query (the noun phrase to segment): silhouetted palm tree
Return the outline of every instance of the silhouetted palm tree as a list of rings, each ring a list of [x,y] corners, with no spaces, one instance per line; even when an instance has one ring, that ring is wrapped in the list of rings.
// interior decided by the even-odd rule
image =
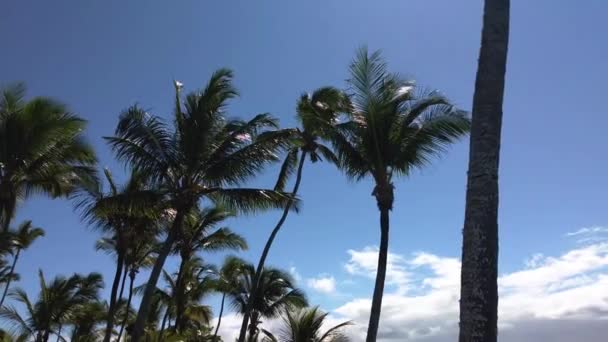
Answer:
[[[145,233],[150,230],[150,225],[142,224],[148,220],[144,219],[141,226],[136,224],[130,232],[127,244],[127,251],[125,257],[125,271],[128,271],[129,282],[129,286],[126,304],[126,308],[130,308],[134,292],[134,285],[136,277],[140,270],[149,268],[153,266],[155,262],[155,256],[158,246],[155,234]],[[122,336],[128,320],[132,313],[129,311],[124,311],[123,315],[118,315],[118,317],[123,317],[117,339],[118,342]],[[119,297],[122,297],[122,289]],[[150,224],[153,226],[154,222]],[[124,288],[124,280],[123,285]]]
[[[337,159],[329,147],[323,145],[322,139],[324,135],[324,130],[336,123],[339,114],[348,111],[350,107],[348,97],[337,89],[330,87],[324,87],[316,90],[312,95],[308,94],[302,95],[297,104],[297,119],[301,127],[289,130],[292,135],[292,144],[282,165],[275,188],[277,190],[283,190],[290,176],[296,171],[296,177],[292,192],[293,197],[297,194],[301,183],[304,164],[308,156],[313,163],[325,159],[333,163],[337,163]],[[256,268],[256,274],[254,278],[254,289],[260,275],[273,242],[284,223],[290,210],[291,202],[289,202],[283,210],[282,215],[269,236],[263,250]],[[251,303],[243,316],[239,340],[244,341],[251,309]]]
[[[323,312],[316,307],[312,308],[302,308],[294,310],[288,310],[283,315],[283,325],[277,337],[268,331],[263,330],[265,337],[263,341],[274,342],[347,342],[351,340],[347,336],[343,334],[343,329],[347,326],[353,323],[349,321],[343,322],[328,329],[324,332],[322,331],[325,320],[329,314]]]
[[[497,340],[498,272],[498,204],[499,200],[498,177],[504,90],[509,34],[510,0],[485,0],[481,45],[473,103],[465,218],[463,234],[460,310],[460,342],[490,342]]]
[[[99,325],[107,320],[108,311],[109,309],[106,304],[98,301],[90,301],[75,308],[66,323],[73,325],[73,326],[70,336],[70,341],[87,342],[94,342],[98,341],[103,337],[105,329],[100,329]]]
[[[213,336],[212,341],[217,341],[218,332],[220,327],[225,305],[226,296],[237,291],[238,277],[244,273],[243,268],[247,263],[243,260],[234,256],[229,256],[224,261],[217,275],[215,290],[222,294],[220,309],[218,315],[218,319]]]
[[[94,173],[92,166],[96,161],[93,149],[84,139],[83,132],[86,122],[72,113],[62,104],[50,98],[38,97],[25,101],[25,88],[21,84],[0,89],[0,230],[7,231],[14,216],[18,203],[37,193],[47,194],[53,198],[69,194],[82,181],[88,181]]]
[[[104,251],[116,257],[116,269],[111,289],[104,341],[109,342],[112,336],[117,302],[122,296],[122,286],[120,296],[118,294],[122,275],[126,272],[126,259],[130,246],[135,241],[144,242],[149,239],[155,239],[158,233],[158,221],[163,208],[158,207],[157,203],[160,197],[157,193],[148,188],[144,177],[136,172],[132,172],[130,178],[122,188],[117,185],[108,169],[104,169],[104,173],[109,189],[104,191],[102,184],[98,182],[81,187],[78,196],[77,209],[81,210],[83,218],[92,225],[106,234],[97,244],[96,249]]]
[[[2,307],[10,286],[11,280],[15,279],[15,268],[20,255],[21,251],[26,249],[37,239],[45,234],[43,228],[32,227],[32,222],[28,220],[20,224],[18,228],[14,231],[9,231],[10,235],[8,237],[10,240],[10,244],[12,247],[13,259],[11,267],[9,272],[6,276],[7,279],[4,291],[0,300],[0,307]]]
[[[195,210],[188,215],[185,220],[182,232],[176,242],[176,252],[180,257],[180,265],[176,280],[175,305],[176,303],[176,329],[179,333],[184,327],[185,321],[183,318],[185,311],[185,295],[186,287],[183,275],[184,269],[192,259],[196,253],[228,250],[242,250],[248,248],[245,240],[239,235],[234,233],[227,227],[218,227],[228,218],[233,217],[232,213],[219,207],[213,207],[200,210]]]
[[[41,270],[39,274],[40,284],[40,291],[36,302],[32,303],[26,293],[20,289],[12,290],[10,296],[25,307],[25,318],[15,307],[4,307],[0,309],[0,316],[10,328],[10,332],[22,340],[34,338],[36,342],[48,342],[50,335],[57,332],[57,330],[78,307],[87,303],[98,300],[99,291],[103,286],[101,275],[94,273],[84,276],[76,274],[68,278],[58,276],[47,284]]]
[[[457,109],[437,92],[417,92],[413,82],[388,72],[385,62],[381,58],[379,52],[369,54],[366,48],[361,48],[350,66],[351,77],[348,81],[352,94],[351,98],[353,107],[347,122],[334,125],[335,131],[331,138],[342,169],[348,177],[356,181],[369,177],[373,178],[375,186],[372,192],[380,212],[380,222],[381,234],[377,273],[366,342],[376,342],[387,264],[389,232],[389,212],[393,209],[394,195],[394,178],[400,176],[409,176],[413,169],[424,167],[436,156],[440,155],[452,143],[466,134],[469,130],[470,122],[465,113]]]
[[[151,179],[164,193],[169,207],[173,208],[172,222],[153,268],[142,299],[136,322],[133,328],[133,342],[140,341],[153,294],[164,263],[181,231],[185,218],[203,198],[223,204],[230,210],[250,211],[272,208],[283,208],[291,197],[286,194],[271,190],[244,188],[237,187],[257,174],[269,163],[277,160],[276,152],[285,146],[287,137],[267,129],[277,128],[277,122],[267,114],[261,114],[249,121],[227,120],[225,114],[227,103],[238,94],[232,85],[232,72],[222,69],[213,74],[204,90],[187,95],[183,106],[180,97],[181,84],[176,82],[176,99],[173,130],[159,118],[151,115],[137,107],[131,107],[121,115],[114,137],[106,138],[119,159],[128,163],[135,169]]]
[[[282,311],[290,308],[301,307],[308,305],[305,294],[300,289],[296,288],[294,281],[288,273],[275,268],[265,268],[261,274],[255,296],[251,295],[253,287],[253,280],[255,273],[255,267],[251,264],[245,264],[240,270],[241,274],[238,277],[233,291],[229,294],[233,306],[239,313],[244,314],[248,306],[250,298],[254,299],[252,302],[251,318],[248,327],[248,342],[256,341],[259,333],[259,326],[263,318],[273,318],[279,316]]]

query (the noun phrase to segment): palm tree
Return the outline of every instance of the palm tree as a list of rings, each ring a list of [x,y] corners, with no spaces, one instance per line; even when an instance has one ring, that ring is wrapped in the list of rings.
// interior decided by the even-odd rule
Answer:
[[[351,340],[342,333],[343,328],[353,323],[349,321],[343,322],[328,329],[323,333],[321,330],[329,313],[324,313],[317,307],[311,308],[302,308],[295,310],[287,310],[283,316],[283,325],[278,338],[270,332],[263,330],[266,336],[265,340],[272,342],[347,342]]]
[[[238,278],[243,272],[243,268],[246,263],[244,260],[234,256],[229,256],[224,261],[217,275],[215,289],[222,294],[220,309],[218,316],[218,320],[213,335],[212,341],[216,342],[218,339],[218,334],[224,310],[226,296],[236,291],[236,286],[238,282]]]
[[[148,320],[147,326],[148,334],[152,331],[156,331],[162,313],[162,320],[160,323],[160,331],[157,336],[162,341],[166,328],[176,334],[182,335],[189,333],[191,329],[198,330],[203,326],[208,324],[212,316],[210,307],[205,305],[200,304],[202,300],[216,290],[215,269],[210,265],[204,264],[200,258],[196,257],[191,257],[184,265],[181,270],[182,283],[184,284],[183,300],[182,327],[180,332],[177,327],[176,296],[178,292],[178,287],[177,283],[178,273],[170,274],[163,270],[163,280],[166,285],[165,289],[157,288],[154,294],[153,300],[154,311],[153,318]],[[146,289],[144,284],[133,291],[140,294]],[[175,323],[172,327],[170,321],[175,319]]]
[[[203,264],[200,258],[195,257],[190,259],[182,269],[181,282],[183,285],[181,292],[174,292],[173,300],[176,304],[176,311],[175,332],[182,334],[189,330],[198,330],[203,326],[208,325],[212,316],[211,308],[209,306],[200,304],[204,298],[214,292],[215,288],[215,279],[214,275],[216,272],[212,266]],[[177,311],[178,298],[176,294],[182,295],[182,311],[181,315],[182,323],[177,318],[181,316]],[[179,291],[179,286],[173,290]],[[180,323],[183,327],[178,327]],[[175,283],[177,287],[177,278]]]
[[[0,257],[0,284],[5,284],[11,281],[16,281],[20,279],[19,274],[13,273],[11,271],[11,266],[8,265],[8,262]]]
[[[196,252],[213,251],[219,251],[228,249],[235,250],[243,250],[248,247],[243,237],[233,232],[228,227],[217,227],[225,220],[234,216],[231,212],[225,210],[220,207],[212,207],[200,210],[196,210],[189,214],[185,220],[182,232],[176,243],[175,248],[181,259],[179,269],[176,280],[176,291],[175,295],[176,309],[176,330],[181,331],[184,327],[185,322],[183,318],[185,302],[185,298],[184,293],[186,289],[183,276],[184,269],[192,259]]]
[[[127,246],[127,251],[125,257],[125,271],[128,271],[129,281],[129,290],[125,307],[130,308],[134,291],[134,283],[137,275],[142,268],[149,268],[153,266],[155,262],[155,254],[158,246],[157,245],[156,236],[152,234],[146,234],[145,231],[139,235],[138,230],[140,229],[134,229],[130,231],[138,235],[129,236]],[[118,342],[122,336],[128,320],[132,313],[128,310],[121,316],[123,317],[117,339]],[[144,228],[144,226],[135,225],[134,227]],[[122,289],[119,297],[122,298]]]
[[[68,111],[64,105],[50,98],[37,97],[28,101],[24,100],[25,88],[22,84],[0,89],[1,94],[0,103],[0,229],[4,231],[8,230],[18,204],[33,194],[38,193],[46,194],[54,198],[69,194],[81,181],[88,181],[94,173],[92,167],[96,161],[93,149],[84,139],[83,132],[86,122]]]
[[[67,322],[73,326],[70,336],[70,341],[89,342],[94,342],[99,340],[103,334],[103,330],[99,329],[100,324],[107,320],[107,314],[109,309],[107,304],[99,301],[91,301],[79,306],[73,310],[73,312],[67,320]]]
[[[330,136],[340,161],[341,167],[347,176],[357,182],[371,175],[376,184],[372,192],[380,212],[380,222],[381,234],[377,272],[366,342],[376,342],[386,271],[389,236],[389,213],[393,206],[394,198],[394,187],[393,178],[399,176],[407,176],[415,169],[427,165],[433,157],[439,155],[453,142],[468,132],[470,123],[464,112],[457,109],[437,92],[417,92],[413,83],[387,71],[387,67],[379,52],[369,54],[366,48],[361,48],[350,66],[351,75],[348,82],[352,92],[352,111],[347,122],[335,125],[335,132]]]
[[[4,291],[1,299],[0,300],[0,308],[4,302],[10,286],[11,281],[14,277],[16,265],[22,250],[26,249],[38,238],[44,236],[44,231],[42,228],[32,227],[32,221],[25,221],[19,225],[19,226],[12,234],[11,242],[14,255],[13,260],[7,279]]]
[[[20,311],[13,307],[4,307],[0,309],[0,317],[9,325],[11,333],[17,336],[21,340],[26,340],[33,338],[38,342],[48,342],[51,333],[57,333],[57,328],[63,324],[77,308],[89,302],[98,300],[99,291],[103,286],[101,275],[94,273],[84,276],[76,274],[68,278],[59,276],[47,284],[41,270],[39,276],[41,289],[36,302],[32,303],[25,291],[18,289],[11,292],[11,297],[25,306],[26,317],[21,316]]]
[[[496,341],[497,337],[498,275],[498,202],[499,198],[498,177],[502,115],[509,32],[510,0],[486,0],[485,4],[480,54],[476,79],[473,103],[468,176],[462,253],[459,342]]]
[[[138,172],[132,172],[130,178],[123,187],[119,188],[109,170],[104,168],[104,173],[109,189],[106,194],[100,181],[83,187],[77,192],[78,200],[75,207],[82,212],[82,217],[92,225],[104,232],[107,236],[98,241],[96,248],[116,256],[116,269],[111,289],[108,314],[106,322],[106,334],[103,341],[109,342],[113,332],[116,304],[122,296],[122,289],[119,297],[118,295],[121,279],[126,271],[125,260],[130,244],[134,240],[154,238],[157,234],[157,220],[162,209],[154,205],[154,200],[158,199],[155,192],[147,188],[146,180]],[[153,214],[155,209],[158,214]]]
[[[269,163],[277,160],[276,153],[286,145],[287,136],[267,129],[277,127],[276,121],[267,114],[261,114],[248,121],[225,119],[227,102],[238,95],[232,84],[232,73],[222,68],[213,74],[204,90],[187,95],[182,106],[180,95],[181,84],[176,82],[176,100],[173,130],[159,118],[151,115],[137,107],[131,107],[122,114],[114,136],[106,138],[119,160],[129,163],[134,169],[150,178],[156,186],[164,192],[168,205],[172,210],[172,222],[153,268],[142,299],[133,332],[133,342],[140,341],[153,294],[166,259],[173,249],[174,243],[180,234],[185,217],[204,199],[223,204],[230,210],[247,211],[284,207],[291,196],[278,191],[237,187],[255,176]]]
[[[348,110],[350,106],[347,96],[337,89],[330,87],[318,88],[313,94],[303,94],[300,98],[297,105],[297,119],[301,127],[290,130],[292,134],[292,145],[281,167],[275,190],[283,190],[289,177],[297,168],[295,181],[292,192],[293,197],[297,194],[301,183],[304,164],[308,156],[313,163],[325,159],[333,163],[337,163],[337,159],[330,148],[322,144],[321,139],[324,135],[324,129],[335,123],[339,114]],[[291,207],[290,201],[284,209],[282,215],[269,236],[265,245],[256,269],[256,274],[254,278],[254,289],[257,285],[257,282],[273,242],[286,219]],[[239,338],[241,342],[245,339],[251,308],[251,303],[243,316]]]
[[[233,291],[229,293],[233,307],[243,315],[248,308],[249,302],[253,298],[252,304],[251,317],[248,327],[248,331],[249,335],[247,340],[250,342],[256,341],[259,334],[259,326],[262,322],[262,318],[273,318],[279,316],[282,311],[290,308],[308,306],[306,297],[302,291],[296,287],[293,279],[288,273],[278,269],[272,268],[265,268],[261,274],[256,291],[256,295],[252,297],[253,281],[255,274],[255,267],[251,264],[246,263],[240,269],[241,274],[237,277]]]

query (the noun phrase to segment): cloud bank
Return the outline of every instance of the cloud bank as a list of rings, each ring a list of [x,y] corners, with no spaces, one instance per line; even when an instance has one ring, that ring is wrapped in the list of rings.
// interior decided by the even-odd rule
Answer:
[[[524,262],[519,270],[501,275],[498,280],[500,297],[499,304],[499,342],[530,342],[544,340],[557,342],[576,341],[597,342],[604,341],[608,333],[608,240],[602,237],[608,229],[601,227],[592,227],[567,234],[578,242],[576,247],[557,256],[546,256],[540,253],[532,255]],[[458,331],[458,313],[460,262],[457,258],[441,256],[425,252],[419,252],[409,255],[389,253],[387,279],[378,342],[412,341],[431,342],[456,341]],[[371,303],[370,297],[350,298],[336,308],[324,308],[331,311],[331,324],[351,319],[355,324],[348,332],[354,342],[364,341]],[[344,276],[368,287],[370,296],[376,271],[377,251],[375,247],[368,246],[358,250],[347,250],[348,259],[344,266]],[[328,295],[340,290],[338,284],[343,284],[340,274],[307,279],[307,286]],[[225,340],[231,340],[235,332],[231,330],[231,322],[220,330]],[[278,328],[277,320],[266,322],[266,329]]]

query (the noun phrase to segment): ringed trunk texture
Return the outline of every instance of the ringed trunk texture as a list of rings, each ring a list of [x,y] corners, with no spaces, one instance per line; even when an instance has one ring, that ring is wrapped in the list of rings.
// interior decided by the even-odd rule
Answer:
[[[170,253],[178,233],[183,223],[184,215],[184,211],[178,211],[175,218],[170,231],[165,241],[162,246],[157,259],[153,268],[148,282],[147,282],[133,330],[132,342],[140,342],[144,334],[144,328],[149,311],[154,292],[163,267],[167,257]]]
[[[11,282],[16,266],[16,264],[20,255],[20,253],[21,249],[17,249],[17,251],[13,260],[10,271],[8,279],[1,299],[0,302],[0,306],[1,308],[3,304],[7,295]]]
[[[498,207],[499,199],[498,176],[502,113],[509,31],[509,0],[486,0],[485,4],[480,54],[478,65],[473,102],[469,165],[463,238],[461,283],[459,342],[495,342],[497,338],[497,318],[498,296],[497,282],[498,268]]]
[[[292,192],[292,196],[286,205],[280,218],[270,235],[266,243],[256,269],[256,272],[254,276],[252,289],[243,318],[240,332],[238,342],[245,342],[248,324],[256,294],[260,275],[261,275],[268,254],[273,242],[282,226],[286,220],[301,182],[304,163],[306,158],[307,152],[303,151],[301,154],[301,158],[298,166],[296,180]]]
[[[104,339],[104,342],[109,342],[112,336],[114,321],[114,314],[116,307],[118,289],[120,284],[121,277],[123,273],[124,257],[122,253],[118,255],[117,261],[117,265],[112,287],[107,320]]]
[[[211,341],[215,342],[217,339],[218,333],[220,326],[224,308],[226,294],[224,293],[222,296],[220,311],[218,316],[218,320],[213,337],[213,340]]]
[[[380,216],[381,236],[378,260],[378,265],[372,301],[372,304],[367,334],[366,342],[375,342],[376,340],[379,326],[385,279],[386,275],[388,251],[389,235],[389,208],[385,206],[380,208]]]

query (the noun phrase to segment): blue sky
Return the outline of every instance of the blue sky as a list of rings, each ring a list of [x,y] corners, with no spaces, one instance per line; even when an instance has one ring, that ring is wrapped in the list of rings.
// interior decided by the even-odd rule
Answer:
[[[112,134],[120,110],[136,102],[157,115],[167,116],[172,104],[172,79],[180,80],[188,91],[201,87],[216,68],[229,67],[235,71],[237,87],[243,95],[230,106],[231,114],[245,118],[264,111],[279,117],[283,126],[292,125],[295,102],[300,93],[325,85],[344,86],[348,65],[357,47],[366,44],[372,49],[381,49],[392,70],[413,77],[418,84],[438,89],[464,109],[470,110],[480,37],[482,1],[416,0],[372,2],[368,1],[171,1],[10,1],[0,10],[0,82],[25,81],[29,94],[57,97],[90,122],[87,135],[96,147],[101,163],[120,175],[124,168],[115,162],[100,136]],[[583,227],[608,225],[606,199],[608,160],[605,156],[605,80],[608,75],[608,46],[603,43],[608,27],[604,19],[608,4],[603,1],[570,2],[540,1],[512,3],[512,23],[506,91],[500,177],[501,274],[516,272],[532,254],[560,255],[578,246],[566,234]],[[379,242],[378,215],[369,182],[350,183],[330,165],[306,165],[301,194],[304,203],[302,214],[289,218],[270,256],[269,263],[283,268],[295,267],[305,287],[307,278],[332,275],[342,289],[339,296],[310,291],[311,300],[331,310],[354,298],[369,296],[373,283],[368,279],[353,279],[344,266],[352,256],[347,250],[360,251]],[[453,258],[459,257],[464,208],[468,140],[463,140],[430,167],[397,183],[396,205],[391,218],[391,252],[407,256],[417,251]],[[35,198],[20,207],[16,221],[30,219],[47,230],[47,236],[24,254],[19,266],[23,280],[18,284],[33,293],[35,272],[40,266],[49,274],[100,271],[110,283],[113,261],[92,249],[98,234],[82,224],[67,201]],[[243,256],[257,260],[261,246],[279,213],[275,212],[237,220],[230,225],[249,240],[250,250]],[[272,169],[254,183],[271,187],[277,172]],[[208,256],[212,262],[221,257]]]

